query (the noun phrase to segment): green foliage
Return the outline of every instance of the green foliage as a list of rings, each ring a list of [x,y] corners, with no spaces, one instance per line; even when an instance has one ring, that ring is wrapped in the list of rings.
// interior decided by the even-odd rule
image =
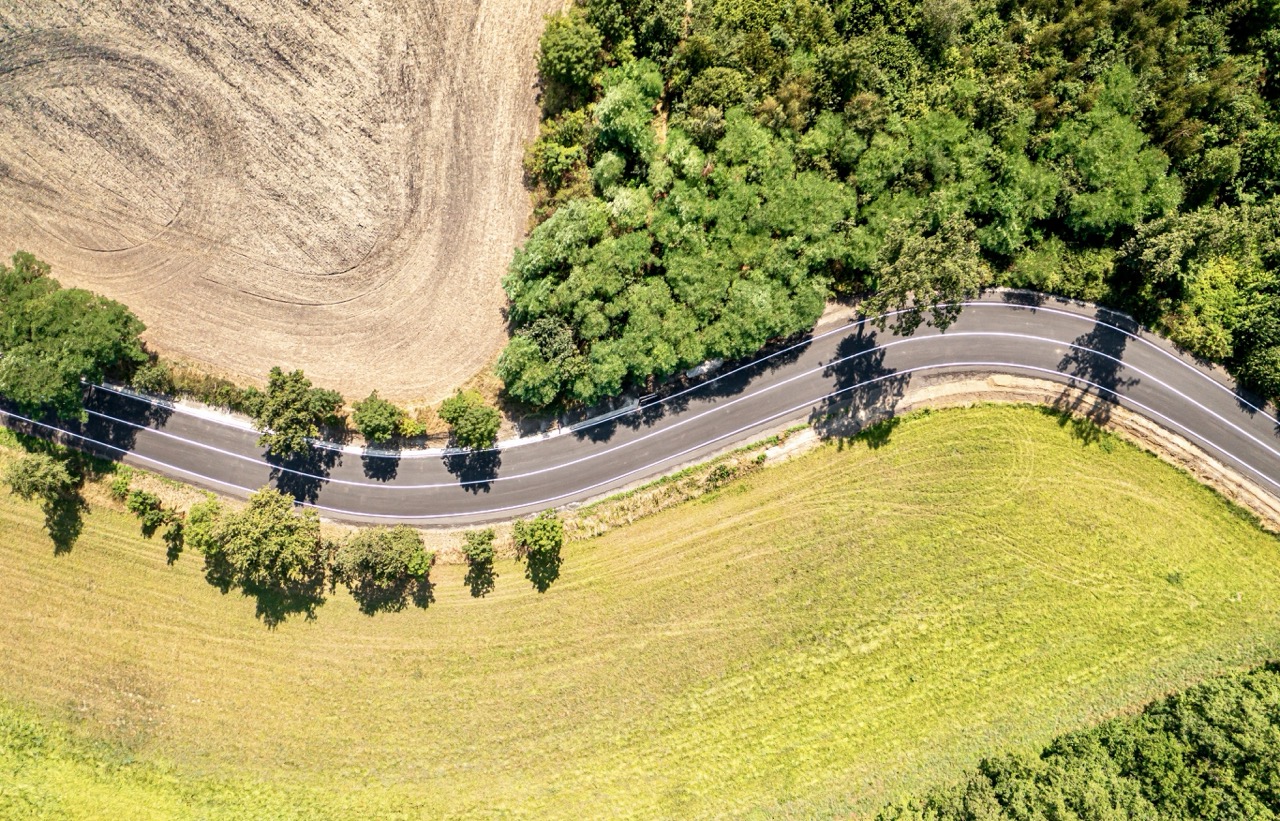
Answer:
[[[373,391],[365,400],[355,403],[353,407],[353,420],[358,431],[368,442],[376,444],[386,442],[404,430],[408,419],[407,415],[402,409],[391,403],[378,397],[377,391]]]
[[[1251,308],[1208,282],[1166,298],[1116,259],[1143,227],[1201,207],[1259,207],[1280,191],[1280,119],[1275,115],[1280,61],[1277,15],[1265,3],[1188,4],[1151,0],[1008,0],[997,3],[966,0],[707,2],[685,7],[681,0],[586,0],[548,29],[545,49],[600,36],[597,59],[577,74],[573,111],[548,119],[527,163],[541,223],[517,253],[505,281],[516,331],[497,368],[510,396],[535,406],[590,403],[713,358],[746,356],[770,340],[809,328],[829,293],[870,297],[867,309],[962,296],[988,280],[1104,300],[1146,316],[1202,317],[1178,325],[1186,344],[1216,358],[1226,339],[1211,327],[1241,322]],[[1223,359],[1256,385],[1272,384],[1273,356],[1268,342]],[[1255,333],[1269,339],[1268,324],[1259,317]]]
[[[396,611],[403,609],[410,596],[419,606],[425,607],[431,600],[430,569],[434,562],[435,554],[425,550],[420,532],[405,526],[391,528],[367,528],[352,534],[335,550],[332,566],[336,579],[347,585],[365,613],[373,613],[381,610]]]
[[[68,469],[65,461],[45,453],[32,452],[9,464],[4,473],[4,480],[10,487],[13,493],[23,499],[30,501],[50,502],[72,495],[79,483]]]
[[[896,222],[891,228],[884,244],[880,263],[876,270],[878,289],[865,305],[871,314],[902,310],[896,321],[906,331],[914,330],[925,318],[924,314],[928,310],[930,323],[944,330],[960,312],[960,303],[977,295],[981,287],[990,280],[990,270],[980,254],[972,223],[961,218],[950,217],[936,231],[924,236],[916,227],[904,222]]]
[[[157,359],[152,359],[139,367],[134,373],[130,381],[131,386],[138,390],[148,394],[163,396],[173,394],[176,388],[171,370],[165,363]]]
[[[580,10],[574,9],[549,17],[540,42],[538,70],[547,86],[548,108],[558,111],[572,102],[585,99],[590,90],[593,77],[601,66],[603,39],[599,31]]]
[[[275,624],[294,612],[312,613],[320,601],[325,569],[318,517],[313,510],[295,510],[293,499],[268,486],[252,494],[245,509],[238,511],[225,510],[213,499],[195,505],[188,513],[184,535],[186,542],[204,555],[208,580],[226,590],[235,585],[258,598],[259,614],[270,624]]]
[[[450,425],[453,439],[459,446],[470,449],[482,449],[492,447],[495,442],[502,418],[497,409],[485,404],[482,397],[476,391],[461,391],[443,402],[439,411],[440,418]]]
[[[464,541],[462,552],[468,563],[468,569],[463,582],[468,586],[473,597],[483,597],[493,591],[497,575],[494,570],[495,551],[493,543],[496,534],[491,528],[477,531],[468,531],[464,533]]]
[[[263,432],[257,443],[274,456],[291,456],[306,452],[310,447],[308,439],[319,436],[321,424],[336,424],[343,401],[341,395],[333,391],[314,388],[300,369],[287,373],[278,367],[273,367],[269,375],[266,393],[253,391],[248,402],[248,409],[256,425]]]
[[[539,592],[545,592],[558,577],[561,564],[560,552],[564,539],[564,525],[554,510],[547,510],[530,520],[517,520],[513,526],[513,537],[517,554],[526,563],[526,576]]]
[[[880,819],[929,819],[933,821],[980,818],[1145,818],[1180,819],[1277,818],[1280,803],[1280,668],[1270,667],[1247,674],[1215,679],[1154,703],[1137,716],[1118,718],[1092,729],[1059,737],[1037,757],[1009,756],[984,760],[963,784],[883,811]]]
[[[29,253],[15,252],[8,267],[0,263],[0,393],[29,413],[48,407],[64,418],[77,418],[83,413],[81,379],[96,383],[109,374],[125,374],[148,360],[138,337],[146,327],[123,305],[80,289],[64,289],[49,276],[50,268]]]
[[[171,512],[165,510],[159,497],[147,491],[133,489],[128,492],[125,501],[126,509],[140,519],[143,534],[149,538],[161,527],[171,522],[174,518]]]
[[[46,451],[34,451],[9,464],[4,471],[4,479],[14,494],[23,499],[38,502],[44,515],[44,524],[57,553],[69,551],[79,537],[83,525],[82,514],[86,505],[80,494],[81,476],[66,460]]]

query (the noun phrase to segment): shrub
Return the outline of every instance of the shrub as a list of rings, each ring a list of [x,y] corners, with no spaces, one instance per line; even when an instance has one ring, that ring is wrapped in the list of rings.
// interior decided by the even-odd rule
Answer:
[[[468,586],[473,597],[483,597],[494,589],[496,577],[493,567],[495,552],[493,544],[495,535],[492,528],[478,531],[467,531],[464,535],[463,553],[468,563],[468,570],[464,580]]]
[[[564,525],[554,510],[546,510],[531,520],[521,520],[514,523],[513,532],[517,555],[526,561],[526,576],[539,592],[545,592],[558,577],[561,564],[560,552],[564,539]]]
[[[461,391],[443,402],[438,415],[451,426],[451,433],[455,442],[462,447],[475,450],[491,447],[495,442],[501,419],[497,409],[485,404],[481,396],[473,391]]]
[[[370,443],[381,443],[389,440],[402,431],[408,418],[406,413],[395,405],[379,397],[375,389],[365,400],[356,403],[353,407],[353,420],[359,433]]]

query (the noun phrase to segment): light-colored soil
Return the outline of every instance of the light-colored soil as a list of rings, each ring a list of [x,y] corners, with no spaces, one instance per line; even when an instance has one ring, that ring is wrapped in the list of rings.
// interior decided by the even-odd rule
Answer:
[[[315,382],[360,398],[373,388],[394,399],[437,399],[484,368],[506,339],[500,279],[529,216],[519,163],[524,144],[536,130],[535,52],[544,14],[559,7],[559,0],[324,0],[290,3],[267,0],[45,0],[0,5],[0,254],[24,248],[49,261],[64,284],[91,288],[128,303],[149,325],[147,339],[162,351],[201,362],[246,380],[261,380],[270,366],[303,367]]]

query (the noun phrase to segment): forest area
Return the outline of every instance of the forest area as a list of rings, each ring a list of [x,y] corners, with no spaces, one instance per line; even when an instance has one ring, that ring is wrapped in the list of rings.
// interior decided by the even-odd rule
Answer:
[[[738,358],[814,325],[830,296],[857,298],[867,315],[905,308],[895,326],[947,325],[955,310],[944,306],[994,284],[1024,287],[1126,309],[1195,355],[1227,366],[1245,385],[1272,399],[1280,395],[1280,208],[1280,8],[1269,0],[781,0],[583,0],[549,20],[540,45],[543,121],[525,160],[526,180],[534,192],[536,224],[504,279],[515,334],[497,364],[509,396],[535,407],[594,402],[714,358]]]

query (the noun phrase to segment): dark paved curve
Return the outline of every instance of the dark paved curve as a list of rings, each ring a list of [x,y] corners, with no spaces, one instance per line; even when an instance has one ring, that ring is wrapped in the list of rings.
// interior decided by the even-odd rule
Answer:
[[[352,521],[452,525],[494,521],[591,498],[707,456],[792,421],[810,420],[826,432],[849,433],[859,420],[891,407],[912,381],[933,380],[961,374],[1002,372],[1050,379],[1108,397],[1192,441],[1280,498],[1280,436],[1272,409],[1239,390],[1220,369],[1200,365],[1122,315],[1094,307],[1022,293],[998,292],[968,304],[945,334],[925,327],[905,339],[862,322],[818,329],[810,339],[639,410],[574,431],[471,455],[408,455],[392,458],[318,449],[306,459],[278,465],[265,461],[252,431],[97,389],[91,392],[88,424],[66,428],[83,446],[163,474],[237,496],[272,483],[331,518]]]

